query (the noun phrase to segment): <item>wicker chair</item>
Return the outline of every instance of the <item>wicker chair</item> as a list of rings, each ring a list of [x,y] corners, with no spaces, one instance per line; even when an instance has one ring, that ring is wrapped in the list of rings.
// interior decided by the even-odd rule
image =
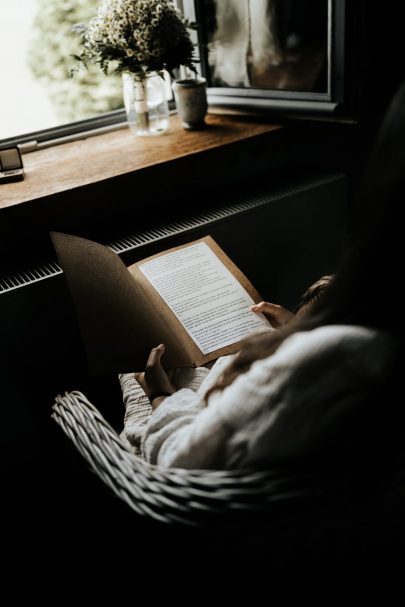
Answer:
[[[201,555],[196,572],[222,571],[225,576],[232,576],[233,583],[216,589],[216,596],[226,601],[243,596],[259,601],[271,596],[275,604],[288,605],[304,596],[319,605],[341,604],[349,594],[362,600],[401,586],[402,575],[394,555],[405,546],[404,516],[405,456],[377,467],[370,459],[359,467],[351,460],[346,467],[340,461],[335,468],[330,461],[312,462],[288,468],[262,471],[252,470],[216,471],[169,469],[148,464],[134,455],[100,413],[81,392],[74,391],[56,398],[52,416],[76,447],[98,479],[113,493],[114,508],[110,499],[97,528],[101,535],[101,552],[105,551],[106,538],[112,538],[111,551],[122,557],[128,546],[138,545],[140,532],[153,533],[152,548],[164,563],[169,585],[180,569],[189,581],[189,591],[194,593],[195,553]],[[124,552],[117,545],[117,537],[124,525],[126,538]],[[207,585],[205,599],[210,601],[211,593]],[[110,532],[106,533],[106,521],[110,521]],[[326,602],[331,600],[330,587],[336,603]]]
[[[57,397],[53,409],[53,418],[73,442],[92,470],[115,495],[122,500],[137,514],[165,523],[200,526],[249,521],[263,517],[286,515],[290,510],[295,518],[298,512],[303,513],[322,511],[324,517],[327,507],[335,514],[349,503],[353,505],[364,488],[357,475],[342,473],[341,468],[335,473],[330,467],[326,472],[324,462],[316,466],[303,466],[261,471],[255,470],[212,471],[202,470],[169,469],[149,464],[134,455],[100,413],[80,391],[74,391]]]

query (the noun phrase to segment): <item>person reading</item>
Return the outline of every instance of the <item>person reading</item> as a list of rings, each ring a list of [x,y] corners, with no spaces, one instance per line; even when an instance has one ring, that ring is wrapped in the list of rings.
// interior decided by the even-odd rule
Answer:
[[[136,396],[128,388],[131,375],[120,376],[127,408],[124,435],[140,455],[153,464],[172,467],[216,469],[266,467],[271,463],[307,456],[330,456],[340,461],[346,458],[353,463],[372,454],[381,457],[400,445],[403,428],[402,400],[397,397],[404,340],[404,320],[401,298],[396,294],[388,298],[389,290],[404,273],[402,226],[405,185],[405,85],[401,86],[386,115],[358,196],[351,237],[339,268],[328,288],[306,313],[291,320],[275,331],[265,331],[245,341],[236,355],[218,360],[211,370],[200,369],[194,390],[167,373],[162,365],[163,344],[152,349],[144,374],[137,374],[136,379],[145,394],[145,400],[135,403],[137,419],[132,422],[127,407]],[[265,310],[267,304],[261,303],[259,309]]]
[[[144,373],[137,373],[119,374],[126,409],[125,426],[121,436],[131,447],[139,457],[143,455],[141,445],[146,426],[150,419],[153,411],[162,403],[166,396],[172,395],[179,390],[188,389],[201,397],[213,388],[221,373],[235,357],[235,355],[224,356],[217,359],[213,366],[209,364],[195,368],[180,368],[170,372],[165,371],[162,366],[162,358],[165,352],[164,343],[152,349],[148,362],[148,371]],[[250,307],[250,310],[258,314],[264,314],[268,319],[272,328],[278,328],[286,325],[290,322],[307,314],[332,282],[334,276],[324,276],[312,285],[308,289],[302,296],[294,313],[279,305],[263,301]],[[179,425],[185,420],[179,415]],[[208,405],[202,398],[201,405]],[[153,392],[155,388],[157,391],[155,396]]]

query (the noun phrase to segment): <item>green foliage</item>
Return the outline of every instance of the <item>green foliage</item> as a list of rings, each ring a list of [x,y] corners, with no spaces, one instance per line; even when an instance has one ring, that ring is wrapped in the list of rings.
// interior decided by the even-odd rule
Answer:
[[[34,75],[45,87],[55,107],[59,119],[63,122],[68,122],[87,118],[119,108],[123,107],[121,78],[111,75],[107,77],[95,66],[77,71],[74,78],[70,77],[72,69],[77,63],[73,55],[79,56],[81,49],[80,39],[72,29],[76,23],[89,21],[96,13],[100,0],[37,0],[37,11],[34,23],[34,31],[29,50],[29,65]]]

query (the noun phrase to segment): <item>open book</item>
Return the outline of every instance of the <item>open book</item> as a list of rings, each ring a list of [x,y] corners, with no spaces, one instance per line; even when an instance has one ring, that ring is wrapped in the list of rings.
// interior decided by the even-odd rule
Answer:
[[[108,248],[95,242],[70,235],[54,232],[52,236],[74,305],[90,369],[93,373],[143,371],[151,348],[163,342],[166,347],[163,363],[166,368],[199,366],[223,355],[237,352],[241,339],[270,325],[263,315],[258,315],[250,311],[248,307],[262,299],[248,280],[210,236],[170,249],[126,267],[117,255]]]

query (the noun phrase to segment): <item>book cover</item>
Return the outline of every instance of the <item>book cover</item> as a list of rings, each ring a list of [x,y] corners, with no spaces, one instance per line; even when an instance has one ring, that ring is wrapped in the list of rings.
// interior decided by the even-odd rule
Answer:
[[[199,366],[220,356],[236,352],[242,339],[270,324],[265,318],[250,311],[248,307],[262,299],[251,283],[210,236],[205,237],[177,247],[171,248],[126,267],[117,254],[105,246],[90,240],[53,231],[52,237],[65,277],[75,310],[90,371],[94,374],[143,370],[151,348],[163,342],[166,347],[163,363],[167,368]]]

